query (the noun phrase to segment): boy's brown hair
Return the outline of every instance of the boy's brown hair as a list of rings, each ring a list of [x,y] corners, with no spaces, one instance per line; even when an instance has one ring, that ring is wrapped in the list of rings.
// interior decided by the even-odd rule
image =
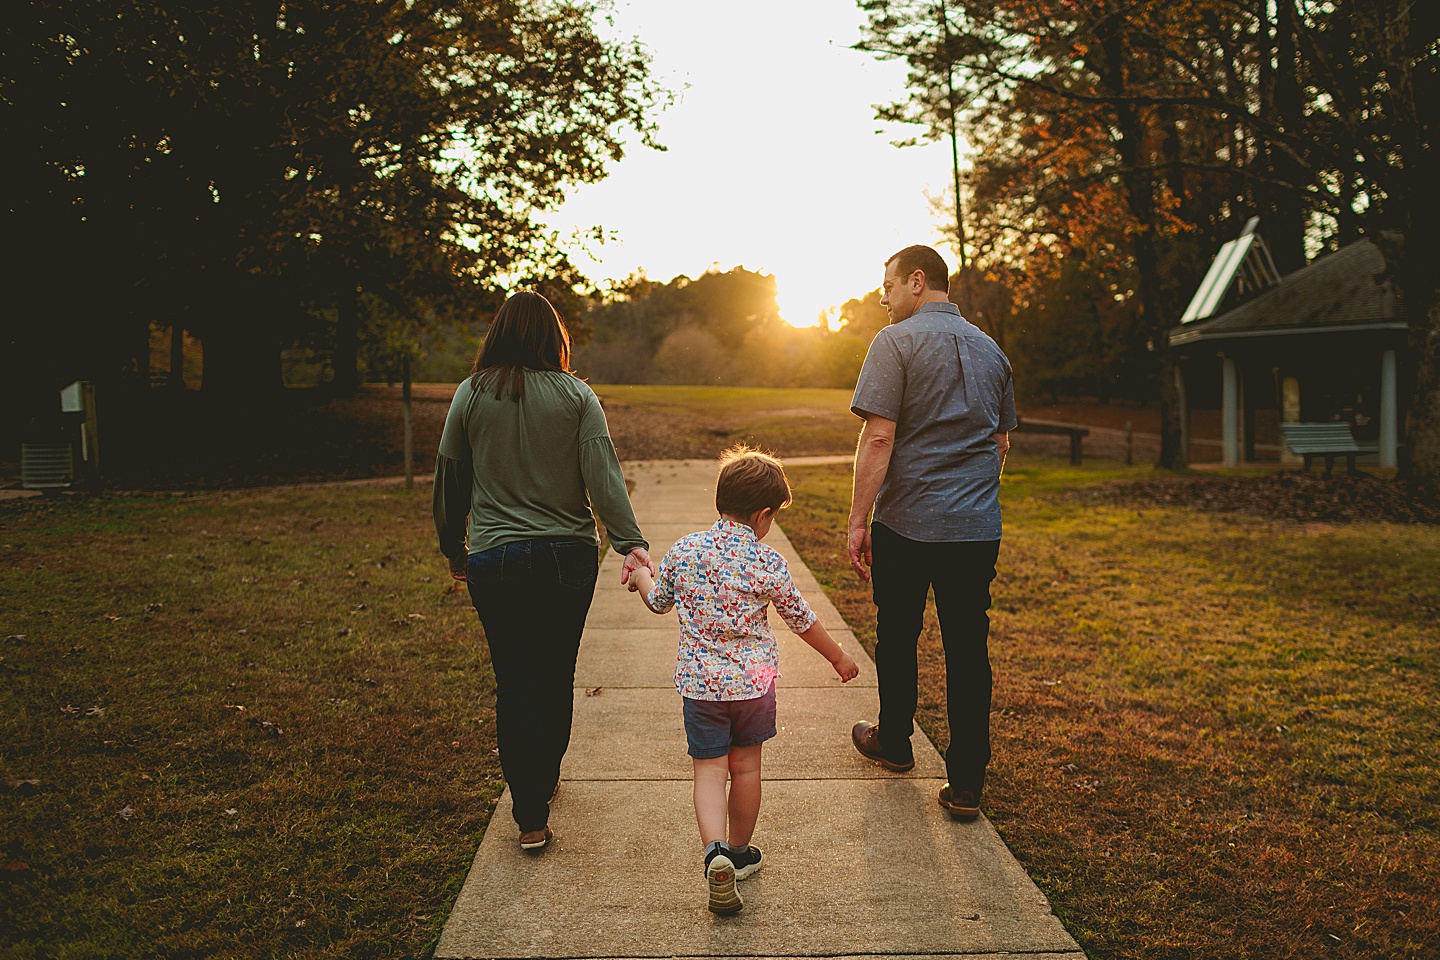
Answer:
[[[748,517],[768,507],[776,512],[791,502],[791,491],[781,462],[776,458],[742,444],[729,448],[720,455],[720,468],[716,488],[716,507],[718,512],[738,517]]]

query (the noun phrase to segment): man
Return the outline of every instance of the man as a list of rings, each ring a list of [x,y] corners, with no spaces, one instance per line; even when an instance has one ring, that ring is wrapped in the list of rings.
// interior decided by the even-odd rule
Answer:
[[[928,593],[933,585],[945,653],[950,744],[945,757],[949,779],[940,792],[940,802],[956,820],[976,820],[989,757],[990,666],[987,653],[990,593],[1001,536],[999,479],[1009,445],[1008,432],[1017,425],[1009,361],[991,338],[963,318],[948,298],[948,268],[938,252],[918,244],[900,251],[886,262],[882,300],[892,324],[875,335],[852,398],[852,411],[865,420],[857,450],[848,537],[851,565],[863,581],[872,579],[877,615],[876,661],[881,708],[878,723],[857,723],[851,735],[858,752],[892,771],[905,772],[915,766],[910,741],[917,702],[917,647]]]

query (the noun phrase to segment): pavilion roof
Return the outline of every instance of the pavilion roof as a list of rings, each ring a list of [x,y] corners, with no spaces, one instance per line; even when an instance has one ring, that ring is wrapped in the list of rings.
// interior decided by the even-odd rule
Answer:
[[[1392,277],[1386,275],[1386,258],[1377,244],[1368,238],[1357,241],[1282,278],[1279,282],[1227,312],[1172,328],[1168,337],[1172,346],[1207,340],[1365,330],[1405,329],[1406,323],[1401,300]]]

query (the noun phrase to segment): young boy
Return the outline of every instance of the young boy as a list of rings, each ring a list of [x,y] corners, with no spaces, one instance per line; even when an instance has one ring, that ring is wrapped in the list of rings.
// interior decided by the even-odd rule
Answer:
[[[761,744],[776,735],[775,679],[778,675],[778,649],[765,612],[771,602],[789,627],[830,662],[843,683],[859,674],[856,663],[827,632],[793,583],[783,556],[760,541],[768,534],[777,511],[791,502],[791,491],[779,460],[742,446],[722,454],[715,504],[721,518],[708,530],[684,536],[665,554],[655,578],[644,567],[631,574],[629,589],[640,593],[648,608],[660,615],[678,606],[681,629],[675,683],[682,698],[688,749],[694,765],[694,805],[704,853],[710,910],[718,914],[736,913],[744,905],[735,884],[761,869],[762,853],[750,843],[761,803]]]

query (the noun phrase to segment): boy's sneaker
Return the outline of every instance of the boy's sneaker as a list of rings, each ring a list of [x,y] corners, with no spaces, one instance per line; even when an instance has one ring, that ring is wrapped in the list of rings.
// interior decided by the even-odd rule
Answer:
[[[759,848],[752,845],[738,847],[717,841],[711,843],[706,850],[705,866],[707,871],[712,860],[722,853],[730,860],[735,870],[735,880],[740,881],[746,879],[760,870],[763,862],[763,855]]]
[[[736,873],[734,865],[727,855],[726,847],[718,842],[714,842],[707,850],[706,876],[709,896],[708,909],[716,914],[725,915],[737,913],[744,906],[736,885]]]
[[[746,879],[761,869],[763,862],[763,855],[759,848],[753,845],[749,845],[742,847],[734,847],[727,844],[728,855],[734,865],[736,880],[741,881]]]

